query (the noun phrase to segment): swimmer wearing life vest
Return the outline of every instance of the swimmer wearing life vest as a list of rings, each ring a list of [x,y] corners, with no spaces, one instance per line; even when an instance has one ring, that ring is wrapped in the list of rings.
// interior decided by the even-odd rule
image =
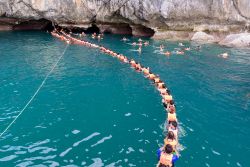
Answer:
[[[150,71],[149,67],[145,68],[146,67],[142,68],[142,73],[143,71],[144,75],[149,75]]]
[[[140,38],[137,40],[140,42],[142,42],[142,39]]]
[[[150,74],[145,77],[149,78],[147,79],[154,80],[155,76],[156,78],[155,74],[151,73],[148,73]]]
[[[178,142],[175,137],[174,133],[171,131],[169,131],[165,139],[164,140],[164,146],[168,145],[168,144],[172,146],[173,150],[173,152],[176,152],[176,147],[178,143]]]
[[[140,70],[141,72],[142,68],[140,64],[138,63],[136,63],[135,70],[139,72]]]
[[[184,50],[189,51],[192,49],[189,47],[188,48],[184,48]]]
[[[167,94],[162,95],[163,99],[163,102],[169,103],[172,99],[173,101],[172,95],[170,95],[170,91],[168,89],[166,93]]]
[[[167,110],[168,112],[173,111],[175,114],[176,110],[175,105],[174,106],[174,101],[172,100],[171,99],[167,106]]]
[[[129,63],[130,63],[131,67],[135,68],[136,67],[136,63],[132,58]]]
[[[159,161],[157,165],[157,167],[174,167],[174,163],[179,159],[179,156],[175,154],[173,154],[173,149],[171,145],[167,144],[165,147],[161,148],[157,151],[157,156]]]
[[[154,83],[156,84],[162,82],[159,77],[160,76],[156,76],[153,80]]]
[[[160,82],[158,83],[157,84],[157,88],[160,89],[166,89],[165,84],[164,82]]]
[[[170,111],[169,111],[167,115],[168,115],[167,118],[168,124],[169,124],[174,121],[178,122],[177,121],[176,113],[172,110]]]
[[[168,128],[167,128],[169,133],[171,131],[174,133],[175,137],[175,138],[178,142],[178,127],[177,129],[178,123],[176,121],[172,121],[169,125],[168,123]]]

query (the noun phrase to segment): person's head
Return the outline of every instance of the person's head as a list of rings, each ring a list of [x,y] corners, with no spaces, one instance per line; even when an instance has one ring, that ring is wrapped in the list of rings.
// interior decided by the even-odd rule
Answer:
[[[167,136],[167,140],[168,139],[174,140],[175,138],[175,136],[173,132],[171,131],[169,131]]]
[[[178,125],[176,121],[172,121],[171,124],[174,128],[177,128]]]
[[[170,90],[167,90],[167,92],[170,96],[171,91],[170,93]]]
[[[168,143],[165,147],[165,151],[168,155],[169,154],[173,152],[173,147],[169,144]]]
[[[172,114],[176,113],[175,112],[175,111],[171,109],[169,112]]]
[[[169,103],[171,104],[169,105],[174,105],[174,101],[172,100],[171,99]]]

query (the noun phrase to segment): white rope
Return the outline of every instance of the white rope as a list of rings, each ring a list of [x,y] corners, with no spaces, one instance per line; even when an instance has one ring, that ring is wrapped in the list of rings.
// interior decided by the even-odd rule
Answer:
[[[67,45],[64,50],[62,54],[53,66],[52,68],[46,76],[39,87],[38,88],[34,94],[28,102],[20,112],[14,119],[5,129],[0,135],[0,139],[3,135],[12,125],[25,110],[33,100],[36,96],[45,83],[50,74],[51,74],[57,65],[64,55],[69,45],[67,43]]]

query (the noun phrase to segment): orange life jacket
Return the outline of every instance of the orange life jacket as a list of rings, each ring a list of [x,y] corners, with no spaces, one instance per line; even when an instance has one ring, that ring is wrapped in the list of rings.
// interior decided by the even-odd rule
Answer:
[[[176,113],[170,114],[172,113],[168,113],[168,121],[176,121],[177,120],[176,115]]]
[[[172,167],[172,161],[173,155],[172,154],[168,154],[163,152],[164,153],[161,153],[160,159],[160,163],[166,166]]]
[[[175,150],[177,143],[177,141],[175,140],[170,140],[166,138],[165,140],[164,138],[164,145],[167,145],[168,144],[172,146],[173,148],[173,150]]]
[[[170,95],[165,95],[164,98],[167,102],[170,102],[172,100],[172,96]]]

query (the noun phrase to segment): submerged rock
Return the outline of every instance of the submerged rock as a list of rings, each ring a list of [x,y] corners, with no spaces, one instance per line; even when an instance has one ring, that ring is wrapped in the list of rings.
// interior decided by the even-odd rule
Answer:
[[[216,41],[214,37],[213,36],[208,34],[204,32],[196,32],[191,39],[192,41],[203,42],[215,42]]]
[[[221,45],[223,45],[231,47],[250,47],[250,33],[242,33],[238,34],[233,34],[226,36],[227,37],[218,43]]]

